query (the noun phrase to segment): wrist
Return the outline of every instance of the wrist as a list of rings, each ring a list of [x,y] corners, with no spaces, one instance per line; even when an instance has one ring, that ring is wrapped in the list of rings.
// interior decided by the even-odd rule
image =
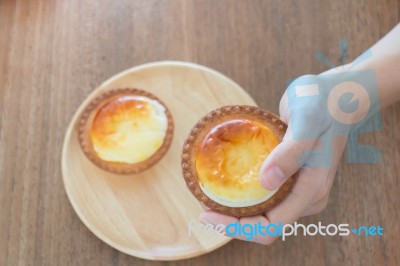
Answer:
[[[387,53],[383,54],[378,51],[374,51],[372,48],[372,56],[364,61],[358,64],[354,64],[349,67],[348,71],[368,70],[372,70],[374,74],[376,80],[379,103],[380,108],[382,109],[400,101],[400,54],[392,53]]]
[[[376,79],[374,70],[359,67],[355,68],[355,64],[350,63],[324,72],[318,75],[319,83],[323,85],[323,90],[327,100],[326,103],[327,108],[332,118],[343,125],[348,125],[348,128],[364,123],[368,118],[380,110]]]

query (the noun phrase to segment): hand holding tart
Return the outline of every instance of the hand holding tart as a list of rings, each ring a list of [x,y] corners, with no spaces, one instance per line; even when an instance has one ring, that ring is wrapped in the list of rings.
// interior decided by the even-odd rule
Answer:
[[[290,177],[277,191],[268,191],[261,184],[259,180],[259,171],[262,164],[274,147],[280,143],[287,128],[286,124],[273,114],[257,107],[251,106],[226,106],[211,112],[200,120],[194,127],[185,142],[182,155],[182,163],[183,175],[187,185],[196,198],[206,206],[213,210],[224,214],[238,217],[255,215],[263,213],[271,209],[281,201],[291,189],[296,177]]]
[[[171,143],[173,132],[173,122],[171,114],[165,105],[156,97],[148,92],[141,90],[128,88],[126,89],[118,89],[107,92],[94,99],[86,108],[83,112],[80,119],[78,131],[80,146],[87,157],[97,166],[107,171],[119,174],[127,174],[138,173],[147,169],[153,165],[161,159],[168,149]]]

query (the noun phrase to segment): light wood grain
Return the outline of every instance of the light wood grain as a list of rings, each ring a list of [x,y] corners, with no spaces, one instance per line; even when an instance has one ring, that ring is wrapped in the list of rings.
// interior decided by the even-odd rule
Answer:
[[[135,65],[162,60],[179,60],[195,62],[220,71],[241,85],[256,101],[259,106],[278,113],[278,105],[287,80],[303,74],[319,73],[329,68],[315,59],[315,52],[322,51],[335,65],[340,63],[339,38],[348,39],[347,62],[357,57],[400,21],[400,0],[345,0],[329,1],[307,0],[87,0],[0,0],[0,265],[86,265],[181,265],[335,265],[397,265],[400,260],[399,248],[400,244],[399,184],[400,168],[400,104],[383,111],[383,131],[363,137],[362,142],[377,146],[382,152],[382,163],[375,165],[354,165],[341,162],[332,188],[327,209],[320,214],[301,219],[301,223],[323,223],[381,224],[389,231],[383,238],[296,237],[267,247],[235,240],[206,255],[176,262],[156,262],[135,258],[110,247],[90,232],[77,216],[70,204],[63,185],[60,161],[65,132],[76,110],[86,98],[100,83],[116,73]]]
[[[228,242],[231,239],[216,234],[209,236],[201,231],[192,230],[189,236],[188,227],[189,223],[200,226],[198,217],[203,209],[200,204],[188,190],[182,176],[180,157],[183,144],[193,125],[203,116],[210,111],[225,105],[239,104],[256,105],[250,96],[235,83],[218,72],[199,65],[182,62],[165,61],[147,64],[129,69],[107,80],[88,97],[78,109],[69,126],[64,141],[62,157],[62,169],[64,182],[68,196],[79,217],[94,234],[110,245],[127,254],[151,260],[177,260],[201,255],[213,250]],[[101,170],[87,159],[80,148],[77,135],[78,122],[83,110],[91,100],[103,93],[118,88],[139,88],[148,91],[162,99],[170,111],[174,120],[175,129],[172,143],[166,155],[154,166],[142,173],[134,175],[116,175]]]

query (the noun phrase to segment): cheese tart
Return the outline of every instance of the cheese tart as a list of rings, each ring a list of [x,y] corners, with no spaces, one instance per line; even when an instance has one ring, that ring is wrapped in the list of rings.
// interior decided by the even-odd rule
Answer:
[[[152,94],[143,90],[132,88],[125,88],[108,91],[91,101],[84,110],[79,120],[78,133],[80,145],[85,155],[97,166],[109,172],[120,174],[132,174],[141,172],[147,169],[159,161],[167,151],[171,143],[174,129],[173,120],[171,114],[168,109],[162,101]]]
[[[267,111],[254,106],[238,106],[227,106],[214,110],[202,118],[192,129],[184,144],[181,163],[184,178],[188,187],[197,199],[207,207],[219,213],[238,217],[264,214],[278,204],[290,191],[295,181],[295,176],[289,178],[281,187],[274,191],[266,190],[259,181],[259,173],[261,165],[275,147],[281,142],[287,128],[286,124],[277,116]]]

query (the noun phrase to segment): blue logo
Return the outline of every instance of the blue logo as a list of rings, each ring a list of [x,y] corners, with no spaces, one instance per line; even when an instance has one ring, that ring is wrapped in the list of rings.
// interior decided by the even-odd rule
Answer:
[[[292,81],[287,88],[288,103],[291,123],[292,136],[295,141],[318,141],[319,148],[305,152],[299,163],[302,167],[319,168],[329,168],[332,163],[332,139],[339,137],[347,137],[347,161],[351,163],[380,163],[381,157],[380,151],[373,146],[359,143],[359,136],[366,133],[379,131],[382,127],[378,94],[378,87],[374,70],[368,69],[348,71],[339,71],[335,71],[321,74],[317,76],[313,75],[302,76]],[[352,66],[355,66],[373,55],[369,49],[353,62]],[[317,53],[317,58],[330,66],[335,66],[321,53]],[[343,63],[348,42],[342,41],[341,46]],[[321,127],[325,133],[321,135]]]
[[[320,221],[316,224],[310,224],[306,225],[296,222],[293,224],[284,224],[281,222],[264,224],[260,222],[254,224],[234,222],[226,225],[222,224],[213,225],[211,224],[204,225],[192,219],[188,224],[188,235],[197,234],[195,235],[204,234],[210,236],[214,235],[234,237],[241,237],[250,242],[255,236],[265,236],[280,237],[284,242],[288,236],[295,236],[299,235],[308,236],[314,236],[318,235],[325,236],[333,236],[337,235],[342,236],[348,236],[352,234],[358,236],[384,236],[384,228],[379,225],[375,226],[367,226],[363,225],[358,227],[354,227],[350,230],[350,225],[346,223],[336,224],[330,224],[324,225]]]

